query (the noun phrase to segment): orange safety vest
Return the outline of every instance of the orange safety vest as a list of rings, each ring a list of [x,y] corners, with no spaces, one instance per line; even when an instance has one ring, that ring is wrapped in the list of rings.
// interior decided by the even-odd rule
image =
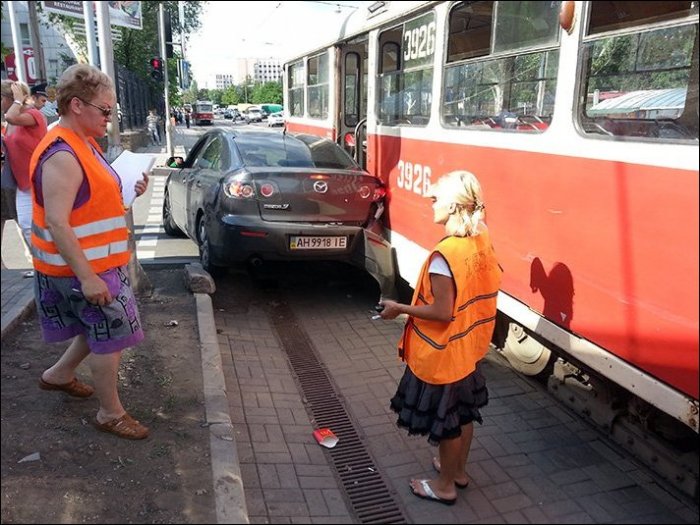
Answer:
[[[437,252],[444,257],[452,273],[456,294],[452,317],[449,322],[426,320],[411,316],[406,323],[403,336],[399,342],[399,354],[418,378],[430,384],[447,384],[459,381],[473,372],[477,363],[487,353],[495,325],[497,296],[501,281],[501,272],[487,231],[482,231],[479,235],[472,237],[447,237],[439,243],[424,264],[412,301],[412,305],[432,304],[434,300],[431,287],[429,268],[432,255]]]
[[[91,149],[75,132],[59,125],[50,130],[34,151],[30,164],[30,172],[32,179],[33,216],[32,233],[32,251],[34,268],[47,275],[60,277],[73,276],[74,272],[59,252],[46,223],[44,208],[37,203],[33,180],[37,166],[42,155],[57,138],[64,140],[74,151],[87,179],[90,190],[90,197],[84,205],[71,211],[69,222],[87,259],[96,274],[128,263],[130,256],[128,245],[128,233],[121,193],[118,183],[97,158]],[[90,137],[89,142],[99,151],[101,147]]]

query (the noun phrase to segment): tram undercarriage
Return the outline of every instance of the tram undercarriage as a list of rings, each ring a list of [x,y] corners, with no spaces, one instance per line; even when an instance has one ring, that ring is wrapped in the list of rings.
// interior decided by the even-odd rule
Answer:
[[[698,482],[699,472],[698,435],[684,424],[610,381],[574,362],[572,358],[520,325],[499,312],[499,318],[493,340],[494,347],[506,358],[513,368],[525,375],[535,377],[546,385],[549,392],[568,407],[609,435],[619,444],[682,492],[697,500],[699,492]]]

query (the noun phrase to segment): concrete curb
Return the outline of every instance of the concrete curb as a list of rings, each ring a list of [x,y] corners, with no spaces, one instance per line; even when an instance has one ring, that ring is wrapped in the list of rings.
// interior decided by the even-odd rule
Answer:
[[[240,463],[232,423],[230,417],[220,351],[214,318],[212,302],[209,294],[195,293],[201,351],[206,418],[210,431],[210,445],[217,523],[249,523],[248,514],[240,469]]]
[[[23,290],[18,294],[18,298],[14,305],[2,317],[2,324],[0,336],[1,340],[16,327],[23,319],[27,317],[33,312],[35,307],[33,287],[29,286]]]

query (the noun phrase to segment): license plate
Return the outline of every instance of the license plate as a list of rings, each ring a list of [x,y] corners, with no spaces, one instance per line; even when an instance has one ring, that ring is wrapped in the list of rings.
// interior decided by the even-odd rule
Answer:
[[[290,241],[290,250],[309,250],[340,249],[345,249],[347,246],[347,236],[291,236]]]

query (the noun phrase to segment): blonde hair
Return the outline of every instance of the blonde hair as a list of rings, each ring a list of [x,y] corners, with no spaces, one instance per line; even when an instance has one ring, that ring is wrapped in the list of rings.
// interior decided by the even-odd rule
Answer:
[[[20,87],[24,96],[23,103],[25,103],[30,94],[30,89],[25,83],[17,81],[7,80],[2,80],[0,87],[0,91],[2,95],[10,98],[14,99],[14,95],[12,91],[12,85],[15,83]]]
[[[111,78],[97,68],[86,64],[76,64],[66,69],[60,78],[56,87],[56,99],[59,116],[67,114],[72,99],[76,97],[88,102],[92,101],[101,91],[106,90],[114,93],[114,84]]]
[[[453,171],[441,177],[431,189],[431,194],[437,199],[449,204],[449,217],[445,225],[446,234],[453,236],[464,237],[479,235],[480,224],[485,218],[485,209],[481,185],[475,175],[467,171]]]

